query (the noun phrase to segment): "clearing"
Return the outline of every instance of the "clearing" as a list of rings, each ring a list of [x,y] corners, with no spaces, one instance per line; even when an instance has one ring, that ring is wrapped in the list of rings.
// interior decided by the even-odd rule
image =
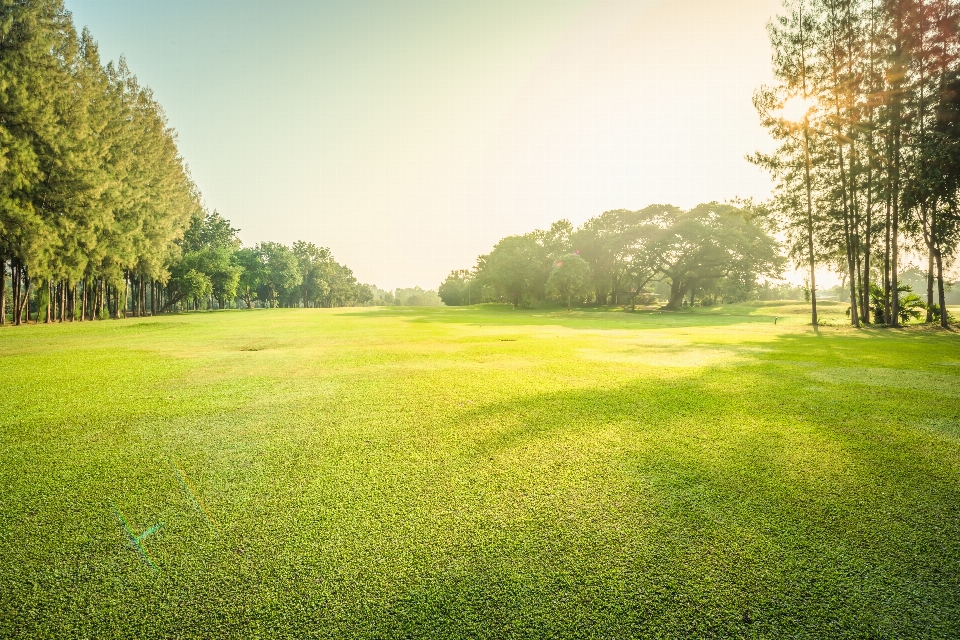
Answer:
[[[698,637],[960,637],[960,337],[922,328],[899,330],[806,327],[803,304],[765,303],[676,313],[516,310],[505,307],[239,311],[0,329],[0,636],[63,637]]]

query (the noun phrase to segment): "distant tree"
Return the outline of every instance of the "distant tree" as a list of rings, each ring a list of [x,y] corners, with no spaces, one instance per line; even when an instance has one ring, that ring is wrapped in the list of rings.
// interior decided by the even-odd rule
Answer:
[[[300,271],[297,257],[289,248],[282,244],[273,242],[264,242],[257,245],[263,261],[263,276],[260,284],[261,298],[268,301],[271,307],[278,306],[280,298],[288,298],[302,282],[303,277]]]
[[[253,301],[257,299],[257,293],[263,281],[265,272],[263,260],[259,248],[240,248],[235,255],[235,261],[240,269],[240,275],[238,281],[238,295],[245,302],[248,309],[253,308]]]
[[[565,300],[569,311],[571,308],[571,301],[573,297],[583,297],[589,293],[592,285],[590,267],[581,257],[573,253],[560,257],[550,274],[546,287],[547,292]]]
[[[193,306],[195,310],[199,309],[199,300],[204,299],[212,293],[213,287],[210,277],[204,273],[191,269],[183,275],[181,284],[185,299],[193,299]]]
[[[502,299],[507,299],[516,309],[523,301],[541,299],[553,262],[535,233],[519,236],[511,236],[499,241],[490,254],[479,257],[477,267],[478,277],[483,284],[489,284]]]
[[[614,304],[631,301],[638,295],[659,275],[649,254],[648,246],[655,230],[664,224],[663,220],[680,212],[678,208],[667,205],[652,205],[641,211],[617,210],[609,211],[587,221],[573,236],[573,245],[579,251],[578,255],[588,262],[591,269],[597,304],[606,304],[609,296]]]
[[[481,302],[479,287],[477,287],[472,273],[468,270],[457,270],[451,272],[438,289],[438,293],[444,304],[448,306],[461,306]]]
[[[399,288],[395,290],[395,299],[398,304],[404,306],[440,306],[444,303],[435,290],[425,290],[418,286],[411,288]]]
[[[322,306],[323,301],[327,299],[330,293],[330,278],[333,260],[330,249],[318,247],[312,243],[298,241],[293,244],[293,252],[297,259],[302,281],[299,287],[298,296],[304,307],[313,306]]]
[[[670,283],[670,295],[666,309],[678,309],[686,295],[697,286],[736,274],[740,276],[779,275],[782,263],[777,244],[760,226],[744,217],[744,212],[733,205],[702,204],[689,211],[675,216],[668,225],[658,231],[650,244],[649,255],[653,265]]]
[[[233,300],[237,295],[242,269],[236,262],[236,254],[240,245],[236,230],[218,212],[207,214],[199,213],[191,218],[191,223],[180,242],[182,257],[173,265],[167,287],[167,307],[192,298],[194,308],[198,308],[199,300],[211,295],[216,298],[222,308],[228,300]],[[201,297],[197,296],[197,279],[201,274],[210,284],[210,291]]]

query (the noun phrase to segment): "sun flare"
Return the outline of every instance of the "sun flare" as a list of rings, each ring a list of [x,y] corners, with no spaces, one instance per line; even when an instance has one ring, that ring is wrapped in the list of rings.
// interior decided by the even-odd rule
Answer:
[[[799,123],[812,111],[815,105],[813,100],[798,95],[786,101],[780,111],[780,117],[789,122]]]

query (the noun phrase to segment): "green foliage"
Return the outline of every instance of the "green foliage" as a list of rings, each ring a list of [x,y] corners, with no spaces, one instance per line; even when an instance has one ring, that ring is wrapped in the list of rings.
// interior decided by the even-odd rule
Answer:
[[[927,307],[919,295],[914,293],[910,284],[902,283],[898,285],[899,299],[899,318],[901,323],[905,323],[912,319],[919,319],[925,312]],[[870,293],[871,309],[874,324],[884,324],[886,301],[883,290],[878,286],[872,284]],[[939,320],[939,308],[937,308],[936,320]],[[849,315],[849,308],[847,314]]]
[[[745,216],[743,211],[731,205],[701,204],[688,212],[672,212],[667,221],[651,238],[648,251],[656,263],[656,267],[671,283],[670,296],[666,308],[677,309],[687,294],[697,286],[710,286],[721,280],[726,281],[728,288],[733,284],[741,290],[740,296],[756,288],[756,275],[779,276],[782,265],[777,243],[757,224]]]
[[[231,227],[228,221],[216,213],[194,216],[183,238],[179,243],[183,255],[173,265],[170,279],[167,284],[168,307],[191,298],[197,307],[198,301],[212,295],[223,305],[225,301],[234,299],[238,293],[243,268],[237,263],[236,256],[240,243],[236,235],[238,230]],[[210,285],[202,295],[198,293],[197,282],[200,275]]]
[[[444,303],[435,290],[425,290],[418,286],[411,288],[399,288],[395,290],[394,299],[396,304],[404,306],[439,306]]]
[[[291,294],[296,295],[296,288],[300,286],[303,280],[297,257],[291,249],[280,243],[265,242],[258,245],[259,254],[263,263],[262,280],[260,284],[260,299],[267,301],[273,307],[277,306],[281,297],[289,298]]]
[[[578,253],[591,267],[596,300],[597,304],[606,304],[608,300],[614,304],[633,302],[636,296],[643,294],[651,283],[660,276],[654,256],[650,250],[649,242],[670,217],[679,214],[681,209],[668,205],[654,205],[639,211],[619,210],[609,211],[589,220],[573,234],[572,242]]]
[[[568,311],[571,307],[572,298],[582,299],[591,291],[591,273],[589,265],[577,254],[568,254],[560,258],[555,265],[547,281],[546,288],[548,295],[552,295],[566,302]]]
[[[664,280],[669,285],[667,309],[676,309],[687,294],[695,291],[731,302],[749,299],[757,294],[759,276],[778,277],[783,263],[777,243],[765,230],[749,209],[709,202],[686,212],[670,205],[654,205],[639,211],[613,210],[589,221],[574,232],[567,221],[556,222],[549,231],[538,231],[501,240],[490,254],[479,257],[474,277],[469,278],[472,300],[498,300],[512,303],[514,307],[539,301],[552,294],[568,301],[592,293],[596,303],[632,303],[651,294],[649,287]],[[454,271],[440,289],[449,301],[462,304],[468,276],[466,271]],[[572,255],[578,275],[567,280],[562,271],[553,287],[547,287],[556,262]],[[586,283],[580,279],[583,273],[590,279]]]
[[[512,236],[505,238],[498,243],[490,254],[479,257],[477,265],[478,279],[492,288],[502,300],[512,303],[515,309],[523,302],[542,298],[543,288],[549,275],[551,262],[547,251],[534,232],[520,236]]]
[[[911,319],[919,319],[926,310],[926,306],[920,296],[912,292],[901,297],[899,303],[899,314],[901,322],[904,323]]]
[[[191,269],[183,275],[183,282],[185,297],[195,299],[193,300],[203,299],[210,295],[213,291],[213,285],[211,279],[207,274]]]
[[[29,320],[31,290],[48,321],[51,316],[89,318],[145,313],[217,302],[222,309],[239,296],[251,307],[257,296],[275,306],[363,304],[372,298],[369,289],[357,284],[350,270],[332,261],[312,254],[302,266],[289,259],[289,249],[267,243],[254,252],[241,252],[236,230],[217,211],[209,215],[177,149],[175,133],[149,88],[141,86],[124,61],[102,65],[95,40],[87,30],[78,35],[61,0],[0,1],[0,301],[7,300],[6,275],[9,263],[13,321]],[[0,302],[0,325],[6,320],[6,306]],[[58,288],[64,295],[51,298],[49,289]]]
[[[482,302],[482,291],[476,282],[473,274],[468,270],[455,270],[450,273],[447,278],[439,287],[438,295],[446,306],[462,306]]]
[[[259,250],[255,248],[242,248],[235,253],[235,261],[241,271],[238,280],[238,295],[246,304],[247,308],[252,308],[254,302],[257,298],[257,293],[264,279],[264,265]]]

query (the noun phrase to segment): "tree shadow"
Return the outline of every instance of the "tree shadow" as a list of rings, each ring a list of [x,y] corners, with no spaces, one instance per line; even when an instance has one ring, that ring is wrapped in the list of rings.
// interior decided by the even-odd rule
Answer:
[[[401,551],[418,557],[416,574],[390,587],[376,599],[383,603],[361,617],[337,623],[347,632],[370,637],[676,637],[819,636],[827,628],[832,636],[954,636],[960,633],[960,604],[954,596],[960,586],[960,442],[946,444],[927,432],[894,426],[916,419],[915,407],[876,389],[851,395],[849,386],[810,390],[806,368],[791,367],[783,358],[796,354],[796,343],[786,350],[778,348],[743,367],[737,384],[707,370],[677,379],[635,381],[618,387],[539,394],[465,410],[456,422],[470,426],[455,454],[460,473],[495,491],[458,506],[462,515],[447,522],[444,541],[428,540]],[[415,489],[427,498],[449,492],[442,479],[426,480]],[[816,360],[828,351],[803,354]],[[917,391],[914,400],[930,399]]]

